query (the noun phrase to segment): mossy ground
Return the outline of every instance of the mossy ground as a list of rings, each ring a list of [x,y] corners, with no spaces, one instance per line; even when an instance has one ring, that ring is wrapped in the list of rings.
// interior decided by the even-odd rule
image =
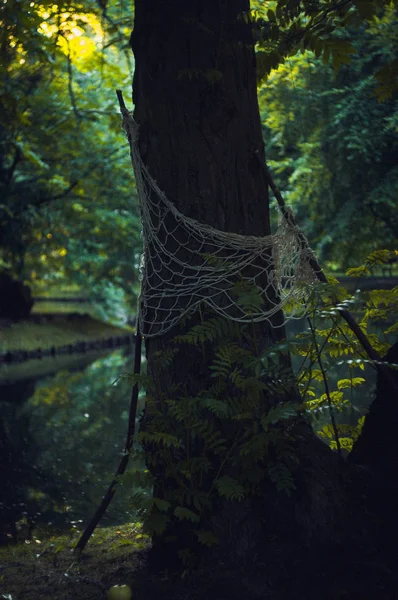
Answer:
[[[97,528],[83,552],[78,554],[74,548],[81,534],[74,528],[69,535],[43,536],[38,529],[26,540],[19,524],[18,541],[0,549],[0,600],[105,600],[110,586],[128,584],[132,590],[132,600],[253,600],[271,598],[283,600],[283,596],[271,591],[262,571],[253,574],[240,569],[226,571],[221,563],[213,564],[192,574],[184,572],[172,577],[166,572],[151,574],[147,567],[150,539],[144,534],[140,523],[131,523],[120,526]],[[26,532],[28,526],[22,525]]]
[[[132,600],[251,600],[255,598],[275,598],[282,600],[281,596],[242,594],[242,573],[218,573],[219,565],[213,565],[210,571],[196,573],[193,577],[185,574],[172,578],[166,573],[151,575],[147,568],[147,556],[150,545],[148,537],[144,535],[139,524],[128,524],[118,527],[107,527],[97,529],[83,553],[79,555],[74,550],[78,537],[58,535],[43,541],[38,532],[28,540],[21,540],[17,544],[0,548],[0,598],[7,600],[105,600],[110,586],[128,584],[132,590]]]
[[[43,539],[38,530],[30,539],[20,540],[15,544],[0,548],[0,597],[9,600],[35,600],[39,599],[64,600],[90,600],[106,598],[106,591],[113,585],[129,584],[134,590],[136,573],[142,570],[146,550],[149,546],[149,539],[142,533],[140,524],[127,524],[119,527],[98,528],[92,537],[85,551],[79,556],[73,549],[77,540],[76,533]]]
[[[240,574],[229,574],[227,581],[223,575],[221,579],[213,564],[211,571],[197,573],[193,578],[185,574],[172,578],[166,573],[151,575],[147,567],[147,556],[151,541],[142,531],[141,524],[127,524],[122,526],[97,528],[83,553],[78,554],[73,550],[79,537],[77,530],[69,535],[58,535],[44,540],[38,531],[29,539],[21,539],[15,544],[0,548],[0,598],[7,600],[105,600],[110,586],[128,584],[132,590],[132,600],[252,600],[253,596],[246,596],[234,591],[242,589],[239,580]]]
[[[281,552],[272,553],[269,561],[255,565],[238,565],[233,569],[227,567],[219,560],[192,574],[184,573],[172,578],[165,572],[153,575],[148,572],[147,562],[150,540],[143,534],[141,525],[137,523],[114,527],[97,528],[82,555],[73,551],[80,534],[74,529],[70,534],[44,538],[37,529],[29,540],[20,536],[18,543],[0,548],[0,600],[105,600],[110,586],[128,584],[132,590],[132,600],[320,600],[397,600],[396,577],[373,561],[362,565],[356,563],[353,556],[347,563],[343,556],[336,562],[328,552],[313,554],[304,551],[301,557],[294,542],[280,548]],[[390,580],[391,586],[383,579],[384,575]]]
[[[72,297],[87,297],[88,295],[86,291],[79,286],[74,284],[64,285],[55,285],[49,286],[47,282],[40,280],[36,280],[32,285],[31,283],[32,292],[34,296],[46,297],[50,299],[56,297],[63,297],[67,298]]]

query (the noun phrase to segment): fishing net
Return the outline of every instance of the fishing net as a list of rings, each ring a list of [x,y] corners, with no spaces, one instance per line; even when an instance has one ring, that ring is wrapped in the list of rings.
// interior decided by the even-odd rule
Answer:
[[[129,141],[141,213],[144,245],[140,268],[141,292],[139,307],[141,331],[147,337],[162,335],[171,329],[184,317],[196,311],[200,305],[206,304],[223,317],[243,323],[268,321],[274,326],[303,315],[309,284],[316,279],[308,261],[314,254],[292,220],[283,216],[275,233],[264,237],[248,236],[222,231],[183,215],[161,190],[143,162],[138,147],[138,126],[127,109],[122,108],[123,122]],[[281,318],[283,308],[286,314]]]

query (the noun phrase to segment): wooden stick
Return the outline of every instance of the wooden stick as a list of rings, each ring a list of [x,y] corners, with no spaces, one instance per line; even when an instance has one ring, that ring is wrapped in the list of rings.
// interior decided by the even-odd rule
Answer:
[[[382,364],[382,358],[374,348],[349,311],[336,306],[336,309],[352,331],[364,349],[366,353],[377,369],[385,375],[393,386],[396,387],[396,383],[390,371],[386,366]],[[284,217],[291,225],[296,226],[294,217],[287,207],[285,202],[271,175],[267,166],[258,153],[257,155],[262,165],[265,170],[267,181],[276,199]],[[327,278],[314,254],[313,254],[309,261],[309,263],[319,281],[323,283],[328,283]],[[308,241],[297,227],[297,236],[301,243],[303,248],[309,248]],[[337,299],[333,302],[337,305]]]
[[[137,412],[139,386],[136,382],[132,391],[129,415],[129,420],[125,446],[122,458],[117,469],[114,477],[96,511],[76,545],[75,550],[83,551],[88,541],[95,529],[108,507],[116,491],[119,478],[123,475],[127,467],[134,440],[136,414]],[[139,322],[139,314],[137,317],[137,325],[134,364],[134,374],[140,374],[141,368],[141,353],[142,339]]]

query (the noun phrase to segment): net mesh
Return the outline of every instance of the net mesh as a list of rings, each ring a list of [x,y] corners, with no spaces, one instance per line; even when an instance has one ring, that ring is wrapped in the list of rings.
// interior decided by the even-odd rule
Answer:
[[[203,302],[224,317],[243,323],[269,321],[274,327],[276,320],[281,326],[289,319],[302,317],[308,292],[308,284],[315,281],[315,276],[308,262],[313,254],[307,242],[291,219],[282,217],[275,234],[263,237],[248,236],[222,231],[183,215],[167,197],[150,174],[141,157],[138,147],[138,126],[127,109],[122,109],[123,125],[129,140],[141,213],[144,245],[140,268],[141,292],[139,305],[141,330],[146,337],[162,335],[171,329],[185,316],[196,311]],[[280,312],[285,309],[285,313],[282,319]]]

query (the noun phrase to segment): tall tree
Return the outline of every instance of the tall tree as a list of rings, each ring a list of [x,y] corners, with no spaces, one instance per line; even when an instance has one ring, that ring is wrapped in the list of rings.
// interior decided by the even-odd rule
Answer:
[[[255,60],[251,27],[247,18],[250,7],[246,0],[211,2],[198,1],[188,3],[178,0],[166,4],[153,0],[145,3],[137,2],[132,44],[136,62],[134,82],[135,117],[139,125],[140,152],[145,163],[160,186],[183,214],[222,230],[248,235],[264,236],[270,233],[266,172],[260,162],[265,159],[257,100]],[[157,371],[156,356],[171,344],[175,331],[147,341],[149,371],[160,383],[161,395],[167,397],[180,385],[187,396],[196,396],[209,378],[209,362],[196,348],[177,358],[166,374]],[[261,325],[257,335],[264,345],[276,340],[279,334],[267,325]],[[228,526],[230,532],[246,537],[244,545],[247,549],[258,542],[242,527],[233,529],[232,522]],[[241,546],[241,539],[234,538],[234,552]],[[167,495],[162,480],[156,484]],[[231,521],[239,519],[235,513]]]
[[[123,136],[114,103],[115,87],[129,82],[131,76],[120,38],[128,49],[127,33],[123,28],[130,17],[126,4],[122,12],[118,3],[106,3],[106,11],[94,2],[74,3],[31,2],[27,4],[11,1],[0,5],[0,112],[5,115],[0,127],[0,268],[33,285],[40,294],[50,286],[77,284],[112,312],[116,300],[134,292],[135,271],[134,263],[139,251],[139,220],[137,211],[131,210],[133,196],[125,177],[128,156],[122,156]],[[105,180],[113,182],[104,194]]]
[[[256,90],[256,69],[249,0],[171,0],[167,3],[157,0],[136,0],[132,47],[135,57],[134,92],[135,118],[139,126],[139,148],[143,160],[153,178],[181,213],[220,230],[255,236],[270,234],[266,172],[263,166],[264,153]],[[210,481],[232,455],[210,454],[207,483],[205,470],[202,485],[205,499],[194,506],[188,497],[193,495],[191,474],[185,475],[181,465],[186,464],[187,444],[203,458],[203,447],[189,430],[186,439],[175,449],[171,448],[169,464],[155,443],[146,443],[147,464],[154,477],[155,504],[151,513],[167,513],[166,527],[154,528],[153,563],[158,569],[174,565],[189,541],[191,520],[195,521],[197,513],[205,514],[203,526],[213,528],[220,543],[211,553],[234,565],[245,564],[260,556],[282,576],[279,551],[287,561],[293,559],[302,566],[310,550],[341,545],[357,531],[357,540],[363,535],[353,516],[353,506],[359,497],[348,493],[348,484],[356,485],[356,471],[348,472],[337,456],[315,436],[305,418],[299,417],[285,427],[275,426],[280,439],[284,439],[285,465],[294,469],[294,489],[282,496],[268,478],[257,471],[270,474],[269,466],[279,452],[274,448],[256,464],[257,493],[245,495],[245,501],[240,503],[240,484],[247,477],[237,455],[229,461],[227,476],[237,483],[235,500],[221,496],[212,506],[210,516],[201,510],[214,489]],[[151,421],[162,412],[164,425],[178,403],[188,406],[210,383],[211,343],[199,348],[190,346],[170,357],[166,369],[161,368],[159,356],[176,347],[175,338],[201,320],[198,314],[163,335],[148,338],[146,344],[149,373],[153,382],[151,407],[143,421],[143,431],[151,431]],[[263,324],[253,329],[262,350],[282,337],[273,326],[281,323],[279,314],[273,324]],[[262,402],[268,409],[287,399],[298,402],[293,385],[271,393],[269,386],[262,394]],[[220,418],[215,424],[209,418],[208,427],[219,428],[225,438],[239,437],[240,420],[226,426]],[[155,260],[147,261],[147,269],[161,272],[161,264]],[[172,253],[175,242],[171,236],[162,240]],[[170,417],[168,434],[177,434],[178,428]],[[243,330],[238,341],[243,349],[249,340]],[[148,240],[147,255],[153,253],[152,241]],[[185,493],[185,499],[180,501],[176,488]],[[190,509],[184,513],[178,504],[185,504]],[[180,468],[180,479],[173,477]],[[173,229],[172,217],[168,228]]]

